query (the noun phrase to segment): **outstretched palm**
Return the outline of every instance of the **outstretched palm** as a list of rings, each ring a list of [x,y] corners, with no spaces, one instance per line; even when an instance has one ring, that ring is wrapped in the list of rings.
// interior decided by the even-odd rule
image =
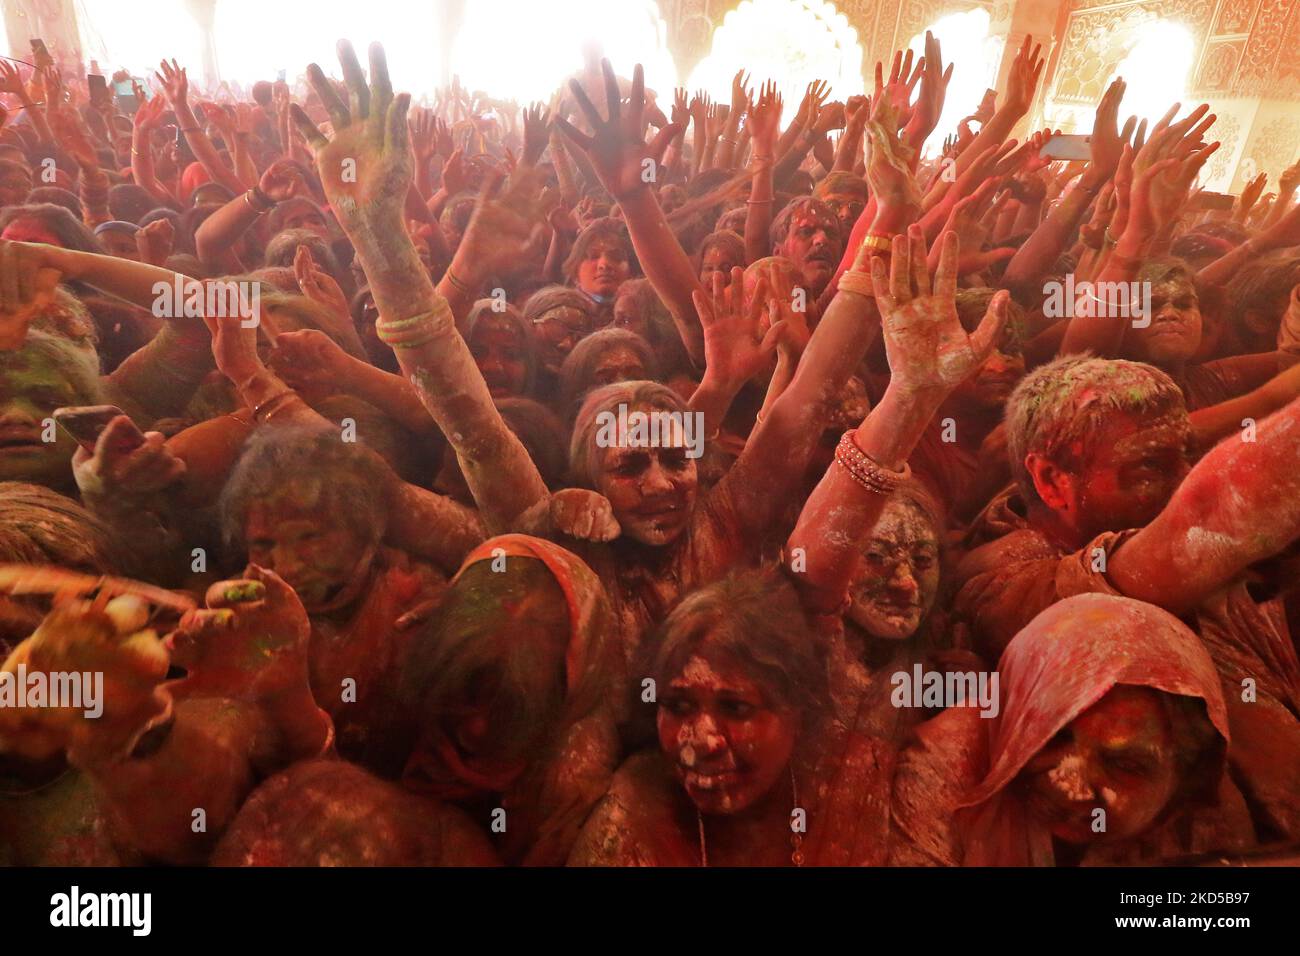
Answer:
[[[612,196],[618,199],[648,188],[645,161],[662,155],[669,140],[681,129],[675,123],[661,129],[649,146],[643,140],[644,80],[642,66],[635,67],[629,101],[621,104],[617,79],[608,60],[602,60],[606,94],[607,118],[603,119],[582,88],[575,80],[570,83],[571,92],[593,131],[592,135],[584,134],[561,117],[556,121],[564,134],[587,155],[600,179]]]
[[[327,138],[297,104],[292,107],[294,120],[315,153],[317,168],[329,202],[346,232],[390,227],[394,216],[400,221],[402,206],[412,179],[413,165],[407,121],[410,96],[404,93],[394,96],[382,46],[376,42],[370,46],[370,80],[369,87],[350,42],[341,39],[338,45],[338,55],[350,96],[346,105],[333,84],[314,62],[308,69],[309,79],[330,116],[334,130],[332,138]]]
[[[950,392],[980,366],[989,355],[1007,319],[1008,292],[997,292],[975,333],[968,335],[960,323],[955,304],[958,273],[959,241],[955,233],[947,231],[941,238],[942,246],[932,289],[924,239],[919,227],[912,226],[907,236],[894,237],[888,277],[882,259],[872,259],[872,280],[882,319],[882,331],[893,384],[913,392]]]

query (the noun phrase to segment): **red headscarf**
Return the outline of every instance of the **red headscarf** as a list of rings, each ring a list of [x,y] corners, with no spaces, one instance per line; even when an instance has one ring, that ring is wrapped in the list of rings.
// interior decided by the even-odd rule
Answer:
[[[1007,786],[1058,732],[1120,684],[1149,687],[1171,694],[1203,699],[1209,719],[1222,737],[1208,787],[1217,787],[1229,733],[1219,676],[1209,655],[1194,632],[1168,612],[1149,604],[1112,595],[1086,594],[1060,601],[1037,616],[1008,646],[998,665],[1002,710],[987,723],[989,760],[984,778],[957,803],[969,809],[959,816],[967,865],[1040,865],[1051,861],[1051,835],[1034,825],[1020,800]]]

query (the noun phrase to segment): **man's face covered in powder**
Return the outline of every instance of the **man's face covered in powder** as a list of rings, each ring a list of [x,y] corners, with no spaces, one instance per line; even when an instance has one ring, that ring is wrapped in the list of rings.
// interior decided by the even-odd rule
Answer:
[[[30,349],[18,354],[10,353],[0,370],[0,480],[32,482],[59,490],[72,485],[71,459],[77,445],[62,428],[47,429],[46,421],[52,412],[59,407],[86,404],[90,399],[80,393],[67,371],[53,359],[33,353]],[[42,441],[47,435],[56,439],[50,442]]]
[[[791,260],[799,271],[802,285],[812,297],[820,296],[829,283],[839,262],[842,248],[838,221],[823,206],[808,204],[793,212],[787,237],[775,253]]]
[[[1141,360],[1164,367],[1185,363],[1195,355],[1201,342],[1202,317],[1194,284],[1184,278],[1173,278],[1152,285],[1150,323],[1141,327],[1134,326],[1127,331]]]
[[[848,617],[871,636],[889,640],[906,640],[912,636],[932,607],[938,592],[940,573],[938,536],[932,523],[918,507],[906,501],[891,500],[873,530],[859,572],[850,589],[851,602]]]
[[[1119,685],[1073,721],[1026,764],[1015,784],[1023,787],[1032,815],[1058,838],[1069,843],[1110,842],[1136,837],[1152,826],[1176,792],[1179,784],[1173,731],[1159,691],[1150,688]],[[1105,830],[1099,832],[1094,825],[1104,819]],[[1104,810],[1104,818],[1095,811]]]
[[[1110,416],[1090,438],[1090,453],[1085,457],[1077,446],[1073,458],[1082,463],[1068,475],[1060,487],[1063,501],[1057,508],[1086,541],[1104,532],[1144,527],[1161,512],[1189,469],[1190,421],[1182,409],[1157,417],[1143,418],[1119,412]]]
[[[737,813],[759,802],[784,777],[801,724],[794,712],[774,706],[735,662],[720,655],[696,654],[671,681],[661,696],[657,719],[660,748],[692,801],[702,813]]]
[[[376,544],[321,509],[319,487],[302,487],[269,500],[256,502],[248,509],[245,526],[249,562],[274,571],[295,590],[309,614],[326,613],[350,606],[367,587]],[[307,486],[326,479],[300,479],[294,479]]]

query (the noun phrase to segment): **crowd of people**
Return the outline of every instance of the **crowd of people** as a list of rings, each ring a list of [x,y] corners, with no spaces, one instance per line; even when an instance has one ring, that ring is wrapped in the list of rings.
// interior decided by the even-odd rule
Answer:
[[[1217,144],[1208,106],[1127,120],[1118,78],[1097,105],[1084,160],[1055,160],[1050,128],[1020,134],[1037,96],[1045,58],[1026,38],[1001,88],[941,143],[935,133],[954,71],[928,34],[923,57],[901,52],[842,103],[815,82],[788,116],[776,87],[736,74],[729,101],[646,90],[641,71],[596,60],[530,107],[450,86],[424,107],[392,88],[383,49],[338,44],[338,70],[203,94],[174,60],[127,98],[86,87],[50,63],[0,65],[0,858],[12,865],[1108,865],[1229,854],[1300,839],[1300,664],[1293,635],[1300,483],[1300,162],[1228,199],[1197,187]]]

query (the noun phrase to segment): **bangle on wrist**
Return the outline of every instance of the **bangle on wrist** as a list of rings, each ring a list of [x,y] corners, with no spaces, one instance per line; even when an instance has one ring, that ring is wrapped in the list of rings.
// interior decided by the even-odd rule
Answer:
[[[454,274],[450,267],[446,271],[445,276],[453,288],[468,296],[472,296],[474,291],[462,280]]]
[[[892,236],[880,234],[869,234],[863,238],[862,243],[863,247],[877,251],[892,251]]]
[[[375,325],[376,333],[380,340],[394,349],[405,348],[413,348],[425,344],[435,338],[438,330],[435,318],[439,312],[449,310],[444,299],[433,310],[403,319],[393,320],[380,319]]]
[[[886,468],[862,451],[855,442],[856,429],[844,433],[835,450],[835,462],[846,471],[850,478],[870,492],[886,496],[892,494],[899,484],[911,477],[910,467],[905,463],[902,471],[894,471]]]
[[[837,286],[837,291],[845,291],[871,298],[874,298],[874,285],[868,272],[855,269],[850,269],[840,276]]]

